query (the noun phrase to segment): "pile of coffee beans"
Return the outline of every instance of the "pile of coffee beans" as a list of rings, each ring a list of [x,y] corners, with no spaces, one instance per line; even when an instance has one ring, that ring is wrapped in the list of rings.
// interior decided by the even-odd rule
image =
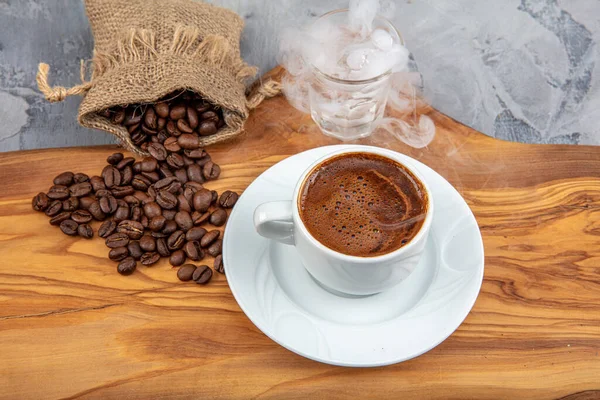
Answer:
[[[212,278],[212,269],[206,265],[196,266],[185,261],[200,262],[208,255],[214,258],[213,267],[218,273],[224,273],[221,233],[217,228],[227,223],[228,211],[237,203],[238,193],[227,190],[220,194],[203,186],[204,182],[219,178],[221,168],[212,161],[210,155],[202,149],[184,149],[172,146],[168,149],[159,142],[151,142],[147,148],[152,156],[137,161],[120,153],[111,154],[100,176],[89,177],[81,173],[63,172],[54,179],[54,185],[45,193],[39,193],[32,200],[33,210],[45,212],[50,218],[50,224],[59,226],[62,232],[68,235],[77,235],[89,239],[93,237],[94,232],[89,223],[93,220],[103,221],[97,232],[109,249],[108,257],[118,263],[117,272],[127,276],[136,270],[138,262],[145,266],[152,266],[165,256],[174,267],[183,266],[178,273],[179,280],[205,284]]]
[[[104,110],[100,114],[109,119],[113,124],[124,126],[127,130],[134,144],[156,156],[156,151],[152,153],[152,143],[163,144],[167,149],[177,152],[179,147],[189,150],[198,149],[199,137],[214,135],[221,128],[225,125],[222,110],[205,101],[196,93],[188,91],[170,93],[154,104],[145,104],[131,105],[123,107],[119,106]]]

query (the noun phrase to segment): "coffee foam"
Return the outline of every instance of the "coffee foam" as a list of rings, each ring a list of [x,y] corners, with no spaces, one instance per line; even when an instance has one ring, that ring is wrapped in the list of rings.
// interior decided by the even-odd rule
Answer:
[[[391,252],[407,244],[417,233],[421,227],[426,213],[427,196],[420,182],[407,170],[399,164],[386,158],[369,153],[349,153],[328,160],[315,168],[304,182],[299,201],[301,217],[308,230],[319,242],[336,251],[353,256],[369,257],[381,255]]]

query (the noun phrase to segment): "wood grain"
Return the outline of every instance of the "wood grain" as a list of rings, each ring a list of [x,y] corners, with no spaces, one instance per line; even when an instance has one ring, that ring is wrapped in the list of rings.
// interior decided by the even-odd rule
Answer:
[[[166,262],[150,268],[141,267],[132,277],[119,276],[101,239],[87,241],[62,235],[43,214],[31,211],[31,196],[48,188],[54,175],[67,169],[98,175],[113,147],[76,148],[0,154],[0,398],[178,398],[267,399],[350,398],[509,399],[600,399],[600,148],[556,145],[524,145],[493,140],[431,110],[437,129],[436,140],[426,149],[411,149],[379,132],[361,143],[389,147],[419,159],[446,177],[463,195],[474,212],[484,237],[486,260],[483,288],[474,308],[460,328],[446,341],[421,357],[388,368],[350,369],[314,363],[279,347],[250,323],[233,299],[224,276],[218,275],[208,287],[181,283]],[[222,178],[209,187],[218,190],[229,188],[241,191],[269,166],[300,151],[337,142],[321,135],[308,116],[296,112],[280,97],[266,101],[251,115],[244,137],[209,149],[213,157],[222,167]]]

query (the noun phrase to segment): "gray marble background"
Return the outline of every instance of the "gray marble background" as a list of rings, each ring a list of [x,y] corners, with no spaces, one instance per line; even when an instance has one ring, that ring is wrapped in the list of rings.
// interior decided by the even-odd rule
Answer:
[[[426,96],[438,110],[486,134],[512,141],[547,143],[600,144],[600,70],[596,64],[600,61],[600,0],[398,0],[394,22],[401,31],[425,80]],[[82,0],[0,0],[0,151],[112,143],[111,135],[77,126],[76,115],[80,98],[70,98],[63,103],[48,104],[37,90],[35,80],[37,64],[43,60],[51,65],[51,84],[68,86],[79,83],[79,59],[89,59],[94,47]],[[284,26],[299,25],[327,11],[347,5],[347,1],[297,0],[216,0],[212,2],[234,10],[247,21],[242,41],[243,57],[264,72],[276,65],[277,35]]]

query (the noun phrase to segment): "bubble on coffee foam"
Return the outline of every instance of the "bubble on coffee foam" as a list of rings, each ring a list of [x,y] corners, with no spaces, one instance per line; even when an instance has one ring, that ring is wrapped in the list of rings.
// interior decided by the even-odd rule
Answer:
[[[406,96],[405,91],[414,85],[415,78],[408,74],[409,51],[386,30],[373,27],[373,22],[378,14],[390,18],[395,10],[394,2],[390,0],[350,0],[349,4],[348,19],[345,24],[335,24],[326,19],[320,19],[302,28],[287,28],[281,33],[278,61],[287,71],[282,80],[283,93],[293,107],[305,113],[310,113],[309,98],[309,91],[314,69],[333,77],[346,80],[363,80],[370,79],[391,71],[393,80],[402,84],[392,84],[388,100],[388,105],[392,111],[398,111],[406,115],[400,117],[389,117],[381,122],[381,127],[395,138],[415,147],[424,147],[430,143],[436,133],[433,121],[425,116],[417,117],[406,114],[417,107],[415,96]],[[330,104],[324,103],[320,108],[327,109],[333,114],[340,108],[333,97]],[[360,114],[361,110],[355,110],[354,114]],[[358,97],[363,95],[357,92]]]

